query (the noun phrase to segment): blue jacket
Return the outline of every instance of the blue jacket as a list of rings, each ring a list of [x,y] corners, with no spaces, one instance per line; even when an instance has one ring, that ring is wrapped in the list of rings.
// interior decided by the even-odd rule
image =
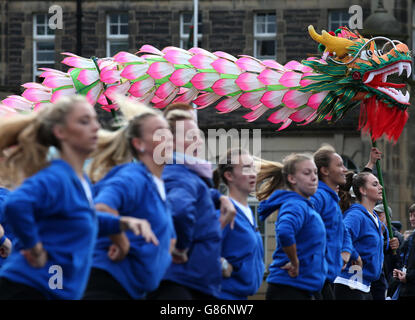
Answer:
[[[5,205],[5,216],[12,228],[16,239],[13,252],[5,261],[0,271],[0,277],[4,277],[12,281],[28,285],[43,293],[47,299],[81,299],[88,280],[92,262],[93,250],[98,232],[105,234],[112,234],[120,232],[119,219],[111,215],[103,213],[97,213],[89,200],[79,179],[70,165],[62,160],[53,160],[50,165],[24,181],[21,186],[8,195]],[[48,254],[48,260],[45,266],[41,268],[32,268],[20,253],[20,249],[32,248],[40,240]],[[49,282],[54,275],[58,276],[53,266],[61,267],[62,273],[62,289],[51,287]],[[90,182],[85,175],[86,181]]]
[[[10,192],[8,189],[0,187],[0,224],[3,228],[5,233],[5,236],[11,240],[13,245],[13,238],[14,238],[11,232],[10,227],[6,221],[4,214],[4,209],[3,211],[5,201],[7,196]],[[4,262],[5,258],[0,257],[0,268]]]
[[[123,216],[130,216],[148,220],[155,235],[159,241],[159,246],[146,242],[142,236],[136,236],[131,232],[125,232],[130,242],[130,250],[127,256],[121,261],[115,262],[109,259],[107,254],[111,241],[106,237],[99,238],[94,252],[93,267],[105,270],[115,278],[129,294],[134,299],[142,298],[145,293],[156,289],[171,263],[171,256],[169,252],[171,239],[175,238],[175,234],[170,209],[160,196],[152,175],[145,165],[140,163],[129,163],[116,166],[100,181],[95,186],[95,203],[103,203],[116,210]]]
[[[327,262],[325,258],[326,244],[326,234],[324,224],[319,214],[314,210],[310,201],[293,191],[277,190],[266,200],[260,203],[258,210],[262,220],[275,211],[279,209],[278,217],[275,224],[276,228],[276,249],[273,255],[273,261],[269,267],[269,275],[266,282],[287,285],[311,292],[322,290],[327,274]],[[290,261],[282,248],[296,244],[297,254],[299,262],[299,273],[297,277],[290,277],[287,271],[280,268]]]
[[[222,289],[220,297],[222,299],[238,300],[247,299],[247,297],[256,293],[262,283],[264,272],[264,252],[262,238],[255,222],[253,226],[244,213],[233,200],[237,212],[234,225],[234,229],[230,229],[228,224],[224,229],[222,235],[222,255],[233,267],[233,271],[230,278],[222,278]]]
[[[211,191],[207,183],[194,172],[182,164],[172,164],[166,166],[163,172],[163,178],[166,187],[167,197],[172,209],[174,226],[177,234],[177,242],[176,246],[179,250],[188,248],[188,262],[181,264],[172,263],[166,274],[165,279],[178,283],[187,287],[195,289],[209,295],[219,297],[221,281],[221,266],[220,262],[221,246],[221,232],[220,225],[213,198],[214,194]]]
[[[327,238],[326,257],[328,265],[328,273],[327,277],[330,282],[333,282],[340,273],[343,266],[343,261],[341,257],[341,252],[347,252],[352,253],[353,249],[350,235],[347,231],[344,225],[342,212],[338,204],[340,200],[338,196],[328,185],[321,181],[320,180],[317,192],[310,198],[310,200],[314,208],[320,215],[325,225]]]
[[[353,204],[344,214],[344,223],[348,232],[350,233],[354,249],[351,260],[356,258],[359,254],[363,262],[363,268],[360,278],[357,273],[356,266],[351,266],[349,262],[346,267],[341,273],[339,277],[348,280],[350,279],[359,281],[359,283],[355,283],[358,289],[362,289],[361,282],[365,286],[370,286],[371,282],[378,280],[381,274],[384,256],[383,249],[383,241],[382,224],[376,214],[376,218],[379,226],[376,225],[374,220],[370,215],[366,208],[360,204]],[[367,291],[367,289],[363,288],[362,291]]]

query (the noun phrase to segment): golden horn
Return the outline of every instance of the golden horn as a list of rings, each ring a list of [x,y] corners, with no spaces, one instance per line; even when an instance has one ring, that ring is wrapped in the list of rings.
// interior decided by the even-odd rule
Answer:
[[[311,24],[308,28],[309,33],[312,38],[319,43],[323,44],[329,52],[335,52],[338,57],[341,57],[348,53],[348,47],[354,44],[354,42],[350,40],[343,38],[331,35],[324,30],[322,30],[322,34],[319,35]]]

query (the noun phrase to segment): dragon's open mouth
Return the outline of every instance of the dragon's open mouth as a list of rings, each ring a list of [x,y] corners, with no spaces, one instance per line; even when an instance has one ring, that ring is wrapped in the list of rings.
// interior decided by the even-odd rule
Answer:
[[[409,104],[410,93],[407,90],[405,94],[398,88],[404,88],[407,84],[401,83],[397,84],[397,83],[386,82],[388,76],[397,73],[399,77],[405,69],[408,79],[411,74],[411,62],[407,61],[399,61],[380,69],[376,70],[367,72],[364,74],[363,81],[364,84],[380,91],[386,94],[393,99],[402,104]]]

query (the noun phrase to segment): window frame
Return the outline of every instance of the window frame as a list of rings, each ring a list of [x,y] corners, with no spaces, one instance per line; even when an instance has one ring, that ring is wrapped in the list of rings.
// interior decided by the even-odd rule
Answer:
[[[38,43],[53,43],[53,47],[54,47],[53,51],[55,54],[55,33],[53,29],[53,34],[48,34],[47,30],[49,29],[48,24],[49,18],[48,14],[38,13],[33,14],[33,20],[32,25],[33,29],[32,36],[33,40],[32,42],[33,48],[32,59],[33,57],[32,64],[32,78],[34,82],[36,82],[36,78],[43,72],[38,70],[41,66],[39,65],[55,65],[55,59],[49,61],[47,60],[38,62]],[[45,28],[45,34],[38,34],[37,31],[39,25],[43,25]],[[38,16],[45,16],[45,24],[38,23]]]
[[[328,13],[328,22],[327,20],[328,31],[332,31],[334,32],[337,28],[341,26],[347,26],[348,28],[350,17],[350,13],[349,15],[348,9],[337,9],[333,10],[329,10]],[[347,15],[347,22],[345,23],[340,23],[339,26],[335,28],[332,28],[333,19],[332,18],[332,14],[334,13],[338,13]],[[341,22],[346,20],[342,20],[343,16],[340,20],[333,20]]]
[[[108,13],[106,16],[106,53],[107,57],[111,57],[111,44],[122,43],[126,43],[128,48],[129,46],[129,26],[128,13],[124,12],[120,12],[116,13]],[[110,33],[112,25],[116,25],[118,30],[118,34],[112,34]],[[122,25],[127,26],[127,34],[120,34],[121,28]],[[110,22],[111,16],[113,16],[117,14],[117,23],[115,24]],[[121,15],[126,15],[127,17],[127,22],[122,24],[121,20]]]
[[[277,56],[277,42],[276,38],[277,34],[277,30],[276,13],[274,12],[258,12],[254,14],[253,25],[253,56],[258,59],[263,60],[269,59],[276,60]],[[269,15],[275,15],[275,32],[260,32],[257,31],[258,25],[258,15],[265,15],[266,18]],[[276,55],[272,56],[260,56],[257,51],[258,47],[257,41],[262,41],[266,40],[273,40],[275,45],[274,50]],[[266,31],[267,31],[269,22],[268,20],[265,20],[265,27]]]
[[[180,48],[185,49],[187,49],[183,46],[188,42],[190,35],[190,33],[184,33],[184,30],[183,32],[185,22],[184,21],[184,16],[185,14],[189,14],[193,15],[193,13],[191,12],[182,12],[181,14],[180,12],[179,30],[180,44]],[[202,14],[200,11],[198,14],[198,36],[197,34],[198,42],[198,47],[200,42],[201,43],[203,37],[203,33],[200,32],[202,26],[203,26],[202,18]]]

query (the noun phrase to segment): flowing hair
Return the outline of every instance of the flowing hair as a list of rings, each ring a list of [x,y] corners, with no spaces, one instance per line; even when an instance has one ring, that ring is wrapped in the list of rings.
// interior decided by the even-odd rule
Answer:
[[[98,144],[97,148],[91,155],[92,160],[87,170],[89,176],[92,182],[97,182],[109,172],[112,167],[125,163],[130,162],[135,158],[140,158],[132,143],[132,139],[136,137],[140,138],[143,132],[141,128],[144,122],[150,117],[161,116],[160,112],[145,105],[123,97],[117,97],[117,103],[122,114],[121,121],[116,124],[121,127],[115,131],[101,130],[98,133]]]
[[[47,104],[38,111],[27,114],[17,114],[0,118],[0,152],[2,159],[0,162],[0,179],[6,184],[15,186],[45,167],[49,164],[48,156],[49,147],[53,146],[60,150],[61,144],[58,138],[54,135],[53,130],[56,125],[65,125],[68,114],[73,110],[74,105],[81,103],[88,103],[85,97],[77,95],[60,98],[55,104]]]
[[[267,199],[274,191],[278,189],[291,188],[290,184],[287,177],[296,173],[297,168],[297,164],[306,160],[314,161],[312,155],[303,153],[292,153],[284,158],[282,163],[273,161],[263,160],[261,161],[260,170],[257,176],[257,185],[256,196],[259,201]]]

